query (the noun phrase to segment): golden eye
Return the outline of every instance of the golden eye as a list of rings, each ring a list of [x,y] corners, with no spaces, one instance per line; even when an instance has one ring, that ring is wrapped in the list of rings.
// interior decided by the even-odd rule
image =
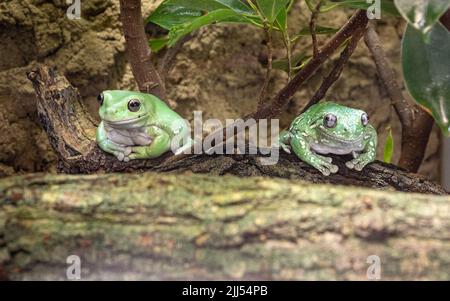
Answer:
[[[337,117],[335,115],[331,114],[328,114],[324,116],[323,123],[325,127],[330,128],[334,128],[336,126],[337,122]]]
[[[133,99],[128,102],[128,107],[129,111],[134,112],[135,112],[139,111],[140,107],[141,104],[139,100],[135,99]]]
[[[104,97],[103,93],[99,94],[99,96],[98,94],[97,99],[100,104],[101,105],[102,105],[104,101]]]
[[[369,118],[367,114],[365,113],[364,112],[361,116],[361,121],[363,125],[363,126],[367,126],[369,122]]]

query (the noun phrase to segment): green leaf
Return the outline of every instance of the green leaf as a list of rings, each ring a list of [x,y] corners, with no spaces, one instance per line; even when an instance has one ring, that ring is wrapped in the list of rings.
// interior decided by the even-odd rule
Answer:
[[[279,14],[282,9],[287,7],[286,6],[289,4],[289,0],[256,0],[256,2],[261,13],[269,22],[269,23],[273,24],[275,20]]]
[[[342,6],[357,9],[362,9],[366,10],[376,3],[372,2],[369,3],[365,0],[344,0],[342,1],[327,1],[321,8],[320,12],[327,12],[335,8]],[[394,16],[401,16],[397,9],[393,1],[394,0],[381,0],[380,4],[381,8],[381,11]]]
[[[319,26],[316,26],[316,34],[331,34],[335,33],[340,29],[335,28]],[[301,29],[297,35],[300,36],[308,36],[311,34],[310,29],[309,27],[305,27]]]
[[[230,9],[219,9],[211,12],[203,16],[199,17],[195,19],[190,22],[175,26],[172,27],[169,33],[169,39],[168,46],[172,46],[182,37],[200,28],[200,27],[219,22],[232,22],[249,23],[249,20],[243,16]]]
[[[215,10],[222,9],[230,9],[240,14],[253,14],[253,10],[243,2],[239,0],[164,0],[158,7],[147,19],[147,22],[152,22],[166,29],[170,30],[172,27],[191,22],[197,18]]]
[[[429,32],[433,26],[445,12],[450,6],[450,0],[423,0],[419,1],[415,0],[394,0],[395,3],[403,18],[407,20],[410,25],[419,30],[425,33]]]
[[[289,64],[287,58],[283,58],[283,59],[274,60],[271,66],[275,69],[282,70],[286,72],[290,71],[289,70]],[[309,58],[308,57],[305,52],[302,52],[295,54],[291,57],[291,61],[292,67],[295,67],[305,60]]]
[[[384,148],[384,162],[387,163],[391,163],[392,161],[394,146],[394,142],[391,129],[389,126],[388,131],[389,131],[386,140]]]
[[[169,37],[163,37],[161,38],[150,39],[149,41],[149,45],[152,51],[156,53],[162,49],[167,45],[169,39],[167,38]]]
[[[438,22],[437,22],[429,32],[425,40],[421,31],[415,29],[410,25],[407,26],[402,43],[402,65],[404,77],[407,89],[416,102],[430,112],[439,126],[446,135],[450,135],[450,122],[449,124],[450,113],[450,32]]]
[[[275,21],[277,28],[283,33],[287,31],[287,12],[286,8],[283,7],[279,13]]]

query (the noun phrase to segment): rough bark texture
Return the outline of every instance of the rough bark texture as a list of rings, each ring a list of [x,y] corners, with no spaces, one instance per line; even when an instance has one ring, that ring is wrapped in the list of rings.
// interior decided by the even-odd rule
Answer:
[[[44,176],[40,174],[0,179],[0,270],[8,279],[66,279],[66,257],[77,254],[81,259],[81,279],[283,279],[341,279],[366,280],[368,255],[378,255],[381,261],[381,279],[450,279],[450,197],[388,192],[339,186],[309,184],[299,181],[263,178],[213,177],[206,175],[174,175],[149,173],[135,174],[84,175],[78,176],[60,175]]]
[[[37,96],[37,103],[39,117],[42,125],[48,135],[52,146],[60,159],[59,171],[69,173],[83,173],[145,170],[156,171],[190,171],[198,173],[229,174],[244,176],[256,175],[289,178],[296,178],[318,183],[336,183],[413,192],[444,194],[444,190],[439,186],[418,176],[399,169],[394,166],[376,162],[365,168],[363,172],[359,172],[346,169],[343,163],[344,158],[335,158],[340,168],[340,173],[329,177],[324,177],[318,172],[292,155],[281,152],[279,162],[275,165],[263,165],[259,156],[254,155],[212,156],[206,154],[190,156],[185,155],[176,157],[167,155],[155,160],[137,160],[126,163],[119,161],[114,157],[100,150],[95,141],[95,135],[96,125],[91,116],[84,108],[77,90],[64,77],[56,75],[51,69],[41,65],[27,75],[33,83]]]

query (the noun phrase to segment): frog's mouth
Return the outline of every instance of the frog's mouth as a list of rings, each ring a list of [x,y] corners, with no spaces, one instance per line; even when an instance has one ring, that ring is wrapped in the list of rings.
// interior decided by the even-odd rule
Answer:
[[[142,121],[147,118],[148,114],[147,114],[133,118],[122,120],[113,120],[103,119],[104,123],[105,122],[112,127],[121,128],[133,126],[138,124]]]
[[[345,138],[332,135],[327,132],[324,131],[319,128],[320,135],[327,139],[328,139],[333,142],[338,142],[344,144],[349,144],[353,145],[358,144],[362,142],[364,133],[362,133],[358,136],[356,138],[350,139]]]

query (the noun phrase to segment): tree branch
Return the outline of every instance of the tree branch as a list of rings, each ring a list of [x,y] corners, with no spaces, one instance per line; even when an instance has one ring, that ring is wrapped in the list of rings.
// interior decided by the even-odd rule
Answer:
[[[402,126],[402,147],[401,156],[398,165],[412,172],[417,172],[423,160],[430,133],[434,122],[432,117],[423,110],[420,106],[410,103],[405,99],[402,91],[397,81],[396,76],[393,70],[390,66],[387,58],[383,50],[378,36],[372,23],[369,27],[365,35],[365,42],[371,53],[374,61],[381,81],[386,89],[391,100],[391,103],[400,119]]]
[[[368,21],[365,10],[357,10],[347,23],[343,26],[339,32],[335,34],[331,40],[320,49],[318,57],[313,57],[275,97],[269,106],[268,105],[245,117],[248,118],[262,119],[274,117],[279,114],[283,108],[289,101],[297,91],[302,84],[322,65],[324,61],[330,57],[334,52],[338,48],[350,37],[351,37],[356,30],[366,27]]]
[[[300,114],[305,112],[313,105],[317,103],[324,98],[326,94],[329,89],[339,78],[343,69],[356,48],[360,39],[361,39],[365,32],[365,28],[361,28],[363,29],[356,30],[353,35],[350,39],[347,45],[336,62],[333,68],[327,77],[323,81],[319,88],[307,104],[303,108],[300,113]]]
[[[128,59],[131,65],[134,77],[138,84],[140,91],[153,94],[164,100],[165,98],[165,85],[160,75],[151,60],[151,50],[148,44],[143,21],[141,9],[141,0],[120,0],[120,13],[124,35],[126,42],[126,48]]]
[[[196,280],[200,279],[215,280],[367,280],[368,256],[374,254],[380,257],[382,265],[381,279],[386,280],[449,279],[450,219],[450,204],[448,196],[438,196],[377,191],[361,188],[310,184],[288,180],[249,177],[245,178],[184,174],[135,173],[131,174],[77,175],[29,175],[0,179],[0,260],[4,277],[14,280],[26,279],[31,280],[66,280],[67,256],[73,254],[81,258],[82,280]]]
[[[267,57],[268,57],[266,73],[264,81],[260,91],[259,99],[258,104],[258,109],[264,107],[266,99],[267,94],[267,90],[270,82],[270,78],[272,70],[273,54],[272,37],[270,27],[265,22],[264,32],[265,30],[267,41]]]
[[[312,12],[309,25],[310,29],[311,36],[313,49],[313,56],[316,57],[319,53],[318,44],[317,46],[316,27],[316,23],[317,17],[320,11],[320,9],[322,5],[322,1],[319,1],[316,6]]]

